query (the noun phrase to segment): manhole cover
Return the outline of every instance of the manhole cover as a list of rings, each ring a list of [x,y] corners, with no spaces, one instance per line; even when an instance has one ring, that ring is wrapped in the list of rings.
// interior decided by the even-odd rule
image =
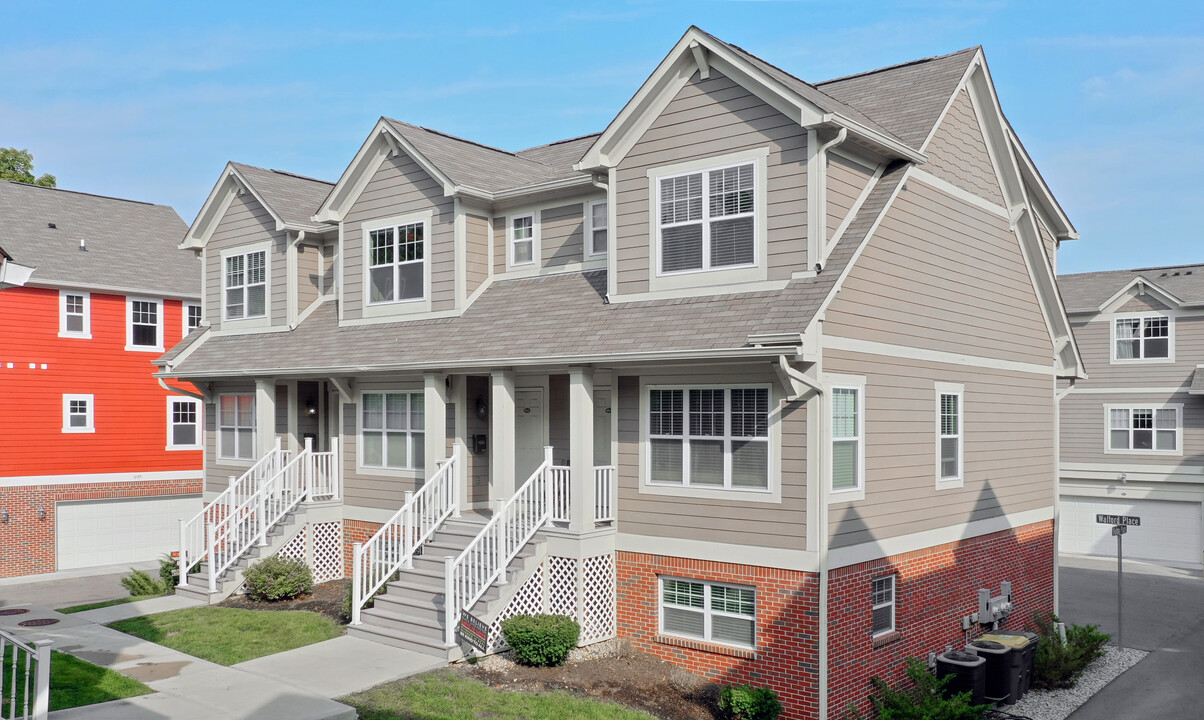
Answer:
[[[43,618],[39,619],[35,619],[19,622],[18,625],[24,627],[35,627],[52,625],[58,623],[59,619],[49,618]]]
[[[0,609],[0,616],[10,616],[24,614],[29,612],[29,609],[25,608],[10,608],[6,609]]]

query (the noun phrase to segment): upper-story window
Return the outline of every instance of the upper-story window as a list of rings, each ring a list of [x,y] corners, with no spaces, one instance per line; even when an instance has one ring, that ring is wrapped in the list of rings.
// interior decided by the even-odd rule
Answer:
[[[608,210],[606,201],[596,201],[588,204],[588,229],[586,245],[586,257],[606,255],[608,246]]]
[[[131,298],[127,298],[127,350],[163,351],[163,308],[161,300]]]
[[[231,320],[265,317],[267,312],[267,250],[260,250],[251,252],[225,256],[224,297],[225,308],[224,319]]]
[[[426,221],[421,221],[368,230],[368,275],[370,287],[369,304],[420,300],[425,297],[426,259]]]
[[[831,487],[833,494],[848,493],[860,493],[864,491],[864,408],[862,387],[834,387],[831,391],[832,440],[831,465]]]
[[[765,387],[710,388],[654,388],[649,391],[649,482],[653,484],[740,490],[769,490],[769,389]]]
[[[195,330],[200,328],[202,320],[202,305],[191,303],[184,303],[184,328],[183,330],[185,335]]]
[[[61,291],[60,296],[60,337],[90,338],[90,293],[75,291]]]
[[[90,394],[64,394],[62,398],[63,402],[63,433],[90,433],[95,432],[94,419],[94,396]]]
[[[963,398],[964,393],[963,386],[947,383],[936,383],[937,397],[937,451],[938,455],[937,468],[937,487],[961,486],[963,479],[963,458],[964,436],[963,419],[964,415]]]
[[[1165,407],[1107,406],[1108,424],[1108,452],[1165,453],[1178,454],[1181,450],[1182,406],[1174,405]]]
[[[510,257],[512,266],[530,264],[534,262],[535,231],[534,214],[526,214],[510,218]]]
[[[1113,361],[1170,359],[1172,351],[1172,335],[1173,323],[1171,318],[1163,315],[1151,315],[1147,316],[1115,318],[1114,323]]]
[[[757,262],[756,253],[755,203],[756,199],[756,165],[752,162],[658,178],[658,274],[667,274],[754,266]]]

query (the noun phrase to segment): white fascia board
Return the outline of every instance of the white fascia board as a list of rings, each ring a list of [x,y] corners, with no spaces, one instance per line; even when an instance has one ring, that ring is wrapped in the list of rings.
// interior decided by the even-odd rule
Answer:
[[[183,239],[178,245],[178,249],[202,249],[205,245],[228,208],[231,201],[238,189],[238,182],[235,178],[233,165],[228,162],[193,223],[188,229]]]
[[[1057,201],[1052,192],[1038,171],[1023,145],[1005,118],[1005,127],[1017,161],[1023,182],[1032,192],[1036,199],[1039,210],[1052,220],[1056,226],[1050,228],[1058,240],[1079,239],[1079,234]]]
[[[1134,289],[1150,291],[1162,303],[1173,308],[1178,308],[1184,305],[1181,299],[1143,276],[1138,275],[1117,292],[1102,303],[1097,312],[1104,313],[1114,312],[1125,301],[1138,293],[1130,292]]]
[[[841,128],[848,129],[851,133],[875,144],[900,158],[919,164],[927,163],[927,156],[915,150],[901,142],[868,128],[862,124],[837,113],[825,113],[815,125],[826,124],[831,124]]]

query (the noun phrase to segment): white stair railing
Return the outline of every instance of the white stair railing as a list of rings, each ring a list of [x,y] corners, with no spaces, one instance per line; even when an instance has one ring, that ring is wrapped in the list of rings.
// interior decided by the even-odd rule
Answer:
[[[548,470],[551,494],[550,502],[551,508],[551,520],[557,522],[569,522],[571,515],[571,471],[569,467],[561,466],[549,466]]]
[[[15,720],[47,720],[49,709],[49,686],[52,640],[44,640],[25,642],[0,629],[0,718]]]
[[[614,489],[615,467],[611,466],[594,467],[594,522],[610,522],[614,520],[613,496]]]
[[[457,443],[449,460],[444,461],[435,474],[416,492],[406,491],[404,504],[367,543],[354,543],[353,560],[352,626],[360,624],[362,608],[398,569],[412,567],[412,556],[435,532],[448,517],[460,517],[461,451]]]
[[[494,582],[504,583],[507,566],[541,527],[550,522],[552,517],[553,489],[550,477],[552,447],[546,447],[544,461],[523,484],[509,500],[499,502],[492,518],[457,558],[445,557],[445,644],[452,647],[461,611],[472,607]]]
[[[315,452],[311,453],[312,480],[308,495],[310,501],[323,500],[335,500],[340,497],[341,489],[339,485],[339,458],[337,446],[330,451],[321,453]]]
[[[567,523],[571,518],[571,468],[562,466],[550,466],[548,470],[550,479],[551,497],[551,521]],[[615,468],[611,466],[598,466],[593,469],[594,496],[593,521],[597,523],[614,521],[613,499]]]
[[[289,453],[281,449],[281,439],[276,437],[275,446],[237,479],[232,478],[229,486],[195,516],[187,520],[180,520],[180,545],[178,563],[180,570],[178,585],[186,585],[188,570],[197,564],[208,559],[208,544],[205,531],[209,525],[222,523],[229,517],[234,509],[240,506],[269,480],[274,477],[287,462]]]

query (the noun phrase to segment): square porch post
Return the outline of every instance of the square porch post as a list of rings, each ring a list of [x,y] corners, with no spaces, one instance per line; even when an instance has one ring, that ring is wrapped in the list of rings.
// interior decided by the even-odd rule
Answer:
[[[447,386],[445,376],[440,373],[424,373],[424,422],[425,479],[429,480],[438,470],[438,463],[448,458],[446,430],[446,411],[448,400]]]
[[[513,370],[493,370],[491,374],[490,428],[488,440],[488,450],[490,461],[490,506],[496,501],[509,499],[515,493],[515,445],[516,441],[515,420],[515,383]]]
[[[570,516],[569,529],[580,533],[594,528],[595,483],[594,478],[594,412],[593,369],[587,367],[569,368],[570,502]]]
[[[276,443],[276,387],[274,379],[256,379],[255,384],[256,389],[255,398],[256,459],[261,458],[273,449]]]

